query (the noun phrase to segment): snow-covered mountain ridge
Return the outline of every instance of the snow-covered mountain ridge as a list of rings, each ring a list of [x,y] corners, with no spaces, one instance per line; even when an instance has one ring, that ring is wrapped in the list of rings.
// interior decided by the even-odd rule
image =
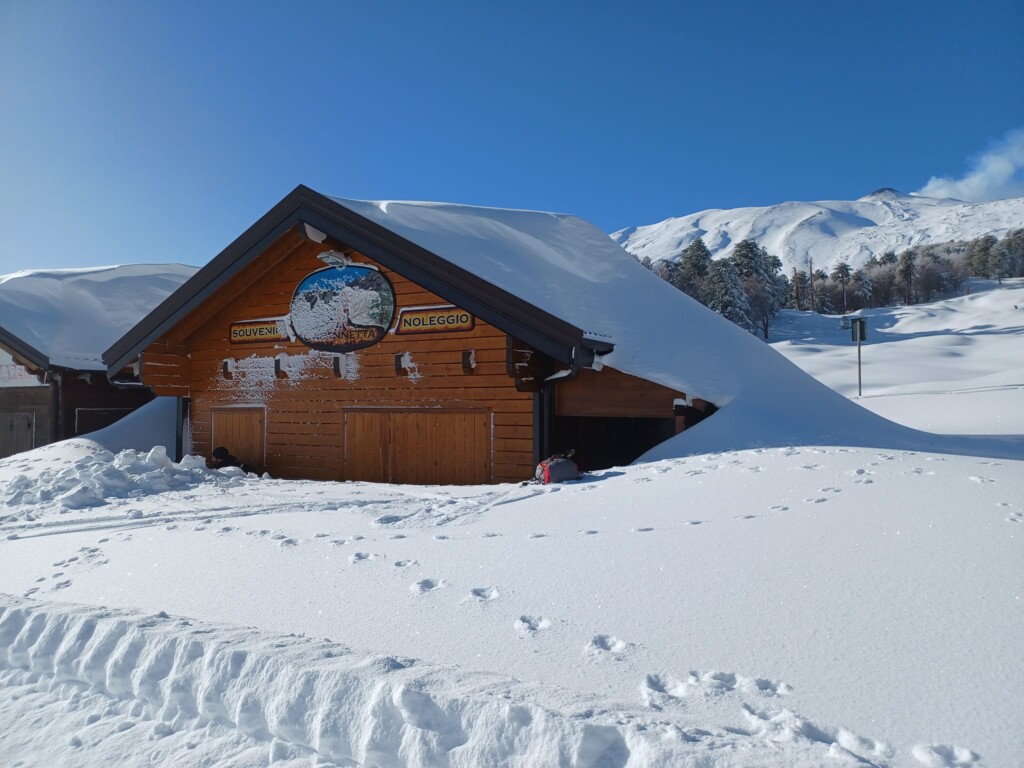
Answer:
[[[648,256],[652,261],[675,258],[692,241],[701,236],[715,257],[729,254],[736,242],[751,238],[781,259],[787,272],[794,266],[806,270],[809,257],[816,267],[826,269],[843,259],[858,268],[872,256],[917,245],[971,239],[990,234],[1000,237],[1010,230],[1024,226],[1024,197],[981,203],[907,195],[886,187],[854,201],[785,202],[772,206],[729,209],[710,209],[648,225],[627,228],[611,234],[612,239],[638,257]]]

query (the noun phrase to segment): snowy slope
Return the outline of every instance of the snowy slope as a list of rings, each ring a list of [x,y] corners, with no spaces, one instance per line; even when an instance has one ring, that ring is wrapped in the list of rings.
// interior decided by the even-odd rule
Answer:
[[[0,326],[48,357],[52,365],[84,370],[107,370],[100,358],[102,352],[153,309],[196,271],[195,267],[178,264],[137,264],[83,269],[47,270],[28,270],[0,276]]]
[[[923,305],[865,310],[856,314],[867,318],[869,336],[862,350],[863,397],[857,399],[858,404],[902,424],[937,433],[1007,435],[1024,435],[1024,279],[1006,280],[1002,285],[974,278],[969,295]],[[839,317],[824,317],[810,312],[782,311],[773,329],[772,347],[819,380],[848,397],[857,396],[856,348],[849,329],[841,329]]]
[[[871,765],[892,768],[1024,766],[1019,714],[1024,706],[1024,669],[1013,654],[1024,627],[1020,604],[1024,586],[1024,462],[896,450],[802,445],[683,457],[606,471],[564,486],[425,487],[281,481],[206,470],[198,459],[172,464],[163,452],[110,454],[94,441],[77,439],[0,461],[0,594],[0,713],[4,758],[27,765],[282,766],[543,766],[614,767]],[[914,403],[925,370],[929,386],[956,382],[948,398],[974,402],[961,416],[966,432],[983,432],[998,405],[982,391],[996,379],[1013,394],[1014,360],[1001,373],[997,362],[1024,333],[1012,308],[1022,286],[1012,283],[961,299],[877,315],[868,341],[900,350],[877,399],[892,393]],[[828,352],[832,322],[794,314],[788,344],[808,361]],[[944,340],[961,355],[931,366]]]
[[[1024,227],[1024,198],[975,203],[907,195],[886,188],[854,201],[785,202],[774,206],[703,211],[649,225],[626,228],[612,234],[612,239],[637,256],[648,256],[652,261],[675,258],[694,238],[702,237],[714,256],[728,255],[735,243],[751,238],[781,259],[787,272],[793,267],[806,270],[808,257],[813,259],[814,267],[827,270],[842,259],[857,267],[888,250],[900,251],[913,245],[971,239],[987,234],[999,237],[1011,229]]]

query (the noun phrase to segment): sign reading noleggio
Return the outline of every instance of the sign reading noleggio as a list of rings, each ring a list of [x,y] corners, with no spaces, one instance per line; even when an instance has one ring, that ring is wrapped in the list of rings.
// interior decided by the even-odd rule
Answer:
[[[401,309],[394,331],[397,334],[406,334],[440,332],[468,331],[473,329],[475,320],[473,315],[466,311],[451,305],[441,305],[439,306],[418,307]]]
[[[286,341],[290,339],[287,330],[287,318],[282,319],[270,319],[234,322],[230,325],[229,338],[231,343],[253,343],[273,341]]]

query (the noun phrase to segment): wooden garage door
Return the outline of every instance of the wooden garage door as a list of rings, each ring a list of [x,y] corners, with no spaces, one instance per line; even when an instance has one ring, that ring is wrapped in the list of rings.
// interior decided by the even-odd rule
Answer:
[[[491,416],[489,412],[451,411],[411,411],[403,412],[350,410],[345,412],[345,479],[414,484],[481,484],[491,482]]]
[[[227,409],[214,409],[212,413],[212,448],[224,446],[243,463],[248,464],[261,473],[264,467],[265,439],[265,410],[261,408],[231,408]]]

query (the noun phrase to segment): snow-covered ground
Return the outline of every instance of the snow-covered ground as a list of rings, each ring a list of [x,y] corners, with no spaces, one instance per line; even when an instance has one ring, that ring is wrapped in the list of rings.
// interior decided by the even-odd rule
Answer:
[[[773,347],[819,380],[885,418],[925,431],[948,434],[1024,435],[1024,278],[1002,281],[970,280],[970,294],[922,306],[873,309],[855,313],[867,319],[868,338],[862,347],[863,396],[857,397],[856,343],[852,342],[850,328],[840,328],[840,319],[807,312],[782,311],[770,333]]]
[[[1020,442],[1003,445],[1004,458],[808,444],[693,455],[608,470],[562,486],[423,487],[280,481],[205,470],[195,459],[172,465],[161,451],[109,453],[128,444],[122,430],[56,445],[0,461],[0,654],[0,762],[13,765],[558,766],[1024,766],[1024,670],[1017,647],[1024,634],[1024,461],[1004,457]],[[1022,286],[1012,283],[948,302],[871,314],[862,404],[885,411],[920,429],[928,409],[940,409],[959,434],[1022,434],[1022,326],[1012,305],[1024,306]],[[778,349],[838,391],[856,394],[850,342],[835,320],[791,313],[780,320]]]

